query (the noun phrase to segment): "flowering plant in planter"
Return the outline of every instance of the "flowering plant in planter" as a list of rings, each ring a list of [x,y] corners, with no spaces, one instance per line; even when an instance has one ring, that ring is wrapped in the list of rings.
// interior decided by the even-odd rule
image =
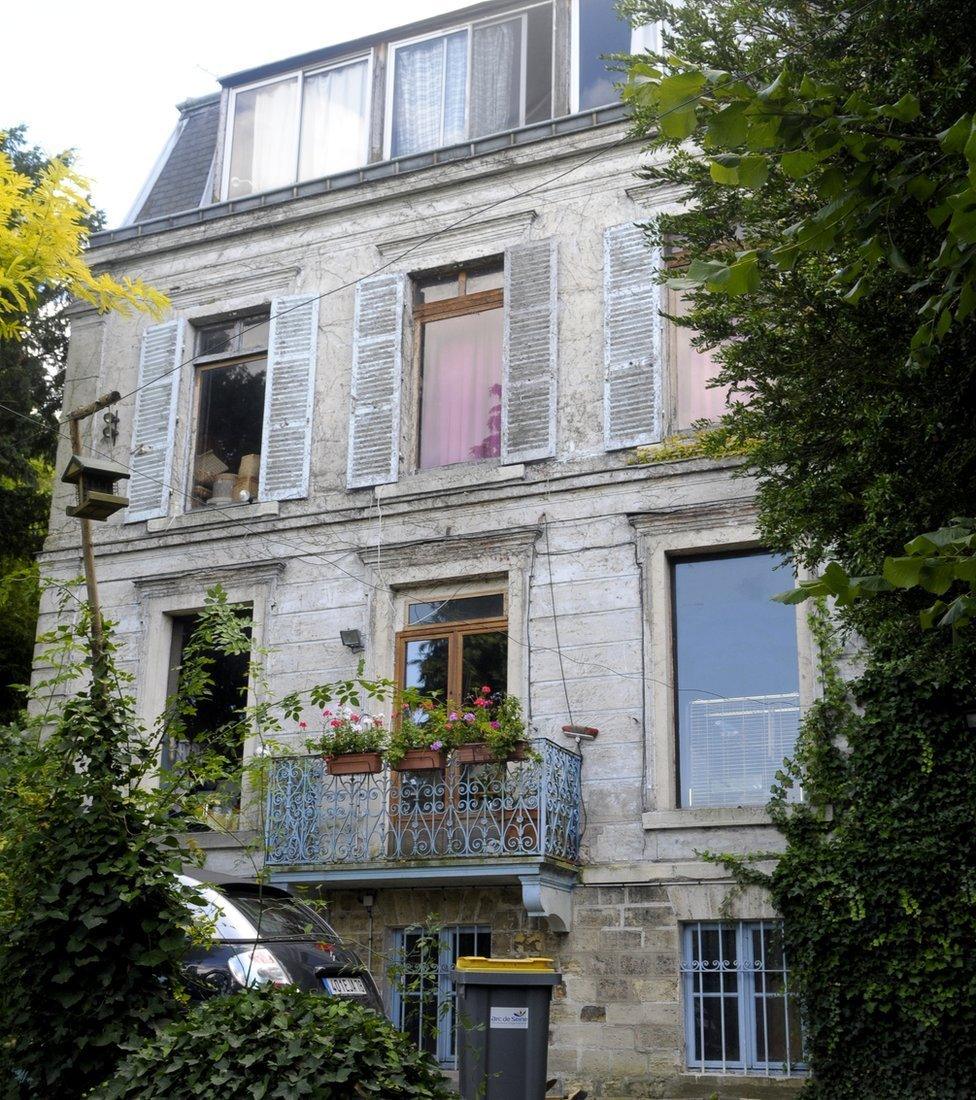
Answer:
[[[430,768],[443,767],[449,745],[445,738],[444,706],[428,699],[420,699],[412,696],[408,699],[401,697],[399,720],[391,732],[386,753],[387,759],[394,769],[402,769],[405,764],[413,767]]]
[[[320,738],[306,740],[306,746],[310,751],[321,753],[326,756],[367,753],[382,753],[386,744],[386,730],[383,717],[361,713],[344,704],[334,711],[328,708],[321,711],[327,727]]]
[[[398,726],[391,734],[388,757],[395,767],[409,749],[454,750],[462,764],[527,758],[531,755],[525,742],[526,729],[518,697],[494,692],[486,685],[461,705],[424,700],[413,704],[403,702]]]
[[[529,758],[531,754],[525,741],[526,729],[520,702],[516,696],[501,692],[493,692],[489,685],[484,685],[479,692],[472,694],[464,704],[448,711],[446,729],[460,761],[471,763],[483,762],[487,759],[498,761]]]

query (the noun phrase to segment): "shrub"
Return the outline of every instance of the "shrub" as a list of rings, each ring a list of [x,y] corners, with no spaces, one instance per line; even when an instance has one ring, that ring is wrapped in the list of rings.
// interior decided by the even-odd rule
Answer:
[[[287,987],[268,988],[211,999],[160,1030],[155,1038],[133,1049],[111,1078],[91,1094],[90,1100],[186,1100],[195,1096],[216,1100],[308,1097],[317,1100],[349,1100],[354,1097],[380,1097],[384,1100],[445,1100],[451,1095],[434,1060],[419,1050],[383,1017],[361,1005]]]

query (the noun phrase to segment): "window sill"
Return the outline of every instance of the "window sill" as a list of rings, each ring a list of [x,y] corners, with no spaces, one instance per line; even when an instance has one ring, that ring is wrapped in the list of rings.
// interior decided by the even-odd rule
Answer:
[[[381,500],[393,500],[427,494],[473,488],[507,482],[524,480],[525,470],[524,464],[503,465],[469,464],[460,463],[455,465],[422,471],[406,475],[399,482],[375,486],[375,496]]]
[[[642,825],[645,830],[670,830],[731,827],[764,826],[772,824],[771,818],[763,806],[737,806],[735,807],[712,807],[695,809],[691,808],[649,812],[642,814]]]
[[[262,501],[249,504],[231,504],[217,508],[206,507],[174,516],[154,518],[147,521],[147,531],[152,534],[206,526],[224,521],[237,522],[279,515],[280,505],[278,501]]]

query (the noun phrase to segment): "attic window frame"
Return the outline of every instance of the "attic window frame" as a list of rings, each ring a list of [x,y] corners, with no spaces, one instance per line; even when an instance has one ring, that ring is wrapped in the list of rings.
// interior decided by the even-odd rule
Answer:
[[[570,114],[586,113],[619,104],[619,97],[606,104],[600,104],[584,108],[580,108],[580,63],[581,35],[580,0],[571,0],[570,17]],[[639,54],[647,50],[657,50],[661,44],[660,25],[655,22],[637,27],[631,27],[630,44],[630,54]]]
[[[437,30],[389,42],[385,79],[385,94],[383,132],[383,158],[389,160],[393,159],[393,120],[397,50],[464,31],[467,35],[466,50],[465,99],[464,136],[461,140],[465,143],[492,136],[486,133],[475,138],[470,136],[471,108],[473,33],[476,28],[503,23],[518,17],[521,21],[519,109],[519,127],[525,126],[528,53],[528,11],[538,8],[550,7],[552,24],[556,24],[555,0],[530,0],[506,10],[493,13],[484,17],[446,25]],[[550,51],[552,56],[550,80],[550,117],[554,117],[554,107],[557,75],[552,37],[550,35]],[[398,155],[397,159],[417,156],[432,150],[424,149]],[[445,147],[443,141],[432,148]]]
[[[373,50],[369,49],[333,61],[280,73],[229,89],[229,100],[224,130],[221,175],[221,202],[235,202],[257,195],[295,186],[305,180],[300,179],[302,129],[304,109],[304,86],[307,79],[360,62],[366,61],[366,92],[363,105],[362,163],[347,170],[364,167],[369,162],[371,124],[373,109]],[[237,97],[241,94],[296,78],[297,108],[294,113],[293,142],[293,169],[290,181],[264,191],[251,191],[245,195],[233,196],[229,194],[235,122],[237,113]]]

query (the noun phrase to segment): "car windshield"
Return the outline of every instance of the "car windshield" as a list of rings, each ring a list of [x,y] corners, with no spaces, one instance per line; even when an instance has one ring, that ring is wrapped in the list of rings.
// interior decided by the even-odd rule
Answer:
[[[226,901],[246,917],[251,929],[248,935],[259,939],[285,937],[327,937],[333,941],[337,940],[336,934],[326,922],[313,911],[290,898],[261,892],[257,887],[253,891],[236,888],[226,894]]]

